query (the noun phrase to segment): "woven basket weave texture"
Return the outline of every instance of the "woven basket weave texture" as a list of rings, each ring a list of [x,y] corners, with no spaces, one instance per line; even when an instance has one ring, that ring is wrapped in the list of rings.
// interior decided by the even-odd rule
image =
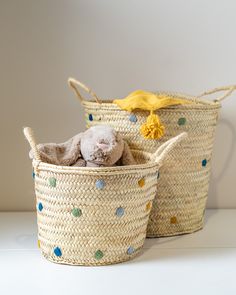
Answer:
[[[138,254],[142,247],[146,236],[146,231],[153,200],[156,194],[158,170],[167,154],[187,134],[183,134],[165,143],[154,154],[137,151],[133,153],[139,164],[130,166],[104,167],[93,168],[85,167],[69,167],[53,165],[41,162],[34,139],[32,130],[28,127],[24,129],[25,135],[34,151],[35,157],[33,163],[37,211],[38,232],[39,244],[43,255],[49,260],[59,263],[78,265],[104,265],[116,263],[128,260]]]
[[[90,127],[97,124],[106,124],[110,125],[120,132],[132,149],[153,152],[164,142],[170,138],[184,131],[188,133],[188,138],[169,154],[164,164],[159,171],[159,177],[156,198],[155,196],[148,226],[147,237],[155,237],[168,236],[189,233],[199,230],[203,227],[204,215],[208,193],[213,145],[221,101],[228,96],[236,89],[236,85],[219,88],[203,93],[201,96],[197,97],[176,93],[162,92],[156,93],[162,95],[166,95],[176,98],[190,100],[192,104],[173,106],[161,109],[155,112],[159,117],[162,123],[165,127],[165,134],[160,140],[145,139],[140,133],[140,127],[146,120],[149,113],[145,111],[135,111],[130,113],[121,109],[110,100],[101,100],[90,90],[81,83],[73,79],[69,79],[69,83],[76,92],[81,101],[85,111],[86,125]],[[224,95],[214,101],[209,101],[200,97],[218,92],[225,91]],[[79,93],[78,86],[90,93],[96,101],[86,100]]]

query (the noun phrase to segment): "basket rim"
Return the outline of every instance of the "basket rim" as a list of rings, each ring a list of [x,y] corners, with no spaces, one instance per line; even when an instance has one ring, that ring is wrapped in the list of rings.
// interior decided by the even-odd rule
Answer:
[[[40,161],[34,159],[32,162],[33,167],[37,170],[42,171],[49,171],[58,173],[69,174],[97,175],[107,175],[128,174],[132,174],[148,170],[150,173],[152,168],[153,171],[154,170],[158,171],[160,167],[160,165],[156,162],[149,162],[141,164],[129,165],[123,166],[101,167],[79,167],[67,166],[63,166],[52,164],[47,163]]]
[[[199,107],[203,107],[211,109],[217,109],[221,108],[221,103],[217,101],[210,101],[206,99],[199,98],[199,97],[183,93],[174,92],[162,91],[157,91],[153,93],[155,93],[161,95],[166,95],[177,96],[177,97],[195,102],[194,104],[180,105],[175,105],[167,107],[161,109],[159,110],[188,109],[198,109]],[[90,99],[91,100],[84,100],[82,101],[82,105],[90,105],[107,107],[116,109],[122,111],[123,110],[119,108],[119,106],[112,102],[116,99],[120,99],[122,98],[105,99],[99,98],[101,102],[101,103],[96,102]]]

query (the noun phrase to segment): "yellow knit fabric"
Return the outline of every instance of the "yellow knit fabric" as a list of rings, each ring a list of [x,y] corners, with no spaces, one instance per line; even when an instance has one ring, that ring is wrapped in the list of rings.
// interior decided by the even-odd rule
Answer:
[[[126,98],[112,101],[116,104],[122,109],[131,112],[134,110],[146,110],[150,111],[150,115],[147,117],[147,121],[141,126],[140,131],[144,138],[149,139],[157,139],[161,138],[164,134],[165,127],[161,123],[159,118],[154,112],[155,110],[169,106],[174,105],[192,103],[187,100],[170,97],[166,95],[159,95],[141,90],[137,90],[128,95]]]

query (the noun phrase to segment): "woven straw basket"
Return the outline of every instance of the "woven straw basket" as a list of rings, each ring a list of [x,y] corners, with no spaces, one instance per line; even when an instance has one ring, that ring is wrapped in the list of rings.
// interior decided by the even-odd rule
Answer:
[[[150,112],[142,111],[136,111],[132,113],[122,110],[110,100],[102,100],[98,98],[96,94],[83,84],[75,79],[69,78],[69,84],[75,91],[85,110],[86,116],[87,127],[102,123],[111,125],[122,134],[133,150],[144,150],[148,152],[153,152],[165,141],[179,133],[184,131],[188,132],[188,139],[184,141],[174,150],[169,154],[160,172],[157,190],[157,194],[154,200],[149,222],[147,236],[152,237],[168,236],[194,232],[202,228],[205,209],[208,192],[211,164],[211,158],[215,131],[219,110],[221,106],[220,102],[235,90],[236,86],[217,88],[211,91],[206,92],[198,97],[174,93],[159,92],[158,94],[166,94],[174,98],[178,98],[190,100],[191,104],[173,106],[161,109],[155,112],[159,116],[161,121],[165,127],[165,135],[159,140],[145,139],[140,133],[140,127],[145,121]],[[209,95],[219,91],[225,91],[224,95],[212,102],[201,98],[205,95]],[[81,95],[79,91],[79,87],[89,93],[95,101],[86,101]]]
[[[187,136],[185,132],[165,143],[153,154],[137,151],[133,153],[139,164],[130,166],[104,167],[95,168],[85,167],[68,167],[49,164],[41,162],[32,130],[26,126],[24,133],[34,153],[33,165],[37,203],[38,236],[42,253],[47,259],[59,263],[78,265],[105,265],[125,261],[136,255],[142,247],[146,236],[146,231],[153,200],[156,194],[158,170],[167,154],[181,140]]]

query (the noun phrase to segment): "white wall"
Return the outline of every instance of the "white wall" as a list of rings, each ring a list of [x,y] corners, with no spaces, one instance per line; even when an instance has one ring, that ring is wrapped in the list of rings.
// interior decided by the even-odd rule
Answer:
[[[54,141],[62,141],[84,128],[83,113],[80,105],[67,86],[66,81],[69,76],[74,76],[88,84],[102,97],[121,97],[138,88],[149,90],[166,90],[197,94],[209,88],[236,83],[236,2],[232,0],[117,0],[0,0],[0,91],[1,95],[0,120],[1,148],[0,162],[2,166],[0,170],[0,210],[32,210],[35,205],[31,175],[31,164],[27,155],[29,148],[22,134],[22,126],[29,125],[35,129],[38,138],[41,142]],[[236,93],[223,103],[214,152],[214,162],[208,207],[236,207],[235,184],[236,150]]]

